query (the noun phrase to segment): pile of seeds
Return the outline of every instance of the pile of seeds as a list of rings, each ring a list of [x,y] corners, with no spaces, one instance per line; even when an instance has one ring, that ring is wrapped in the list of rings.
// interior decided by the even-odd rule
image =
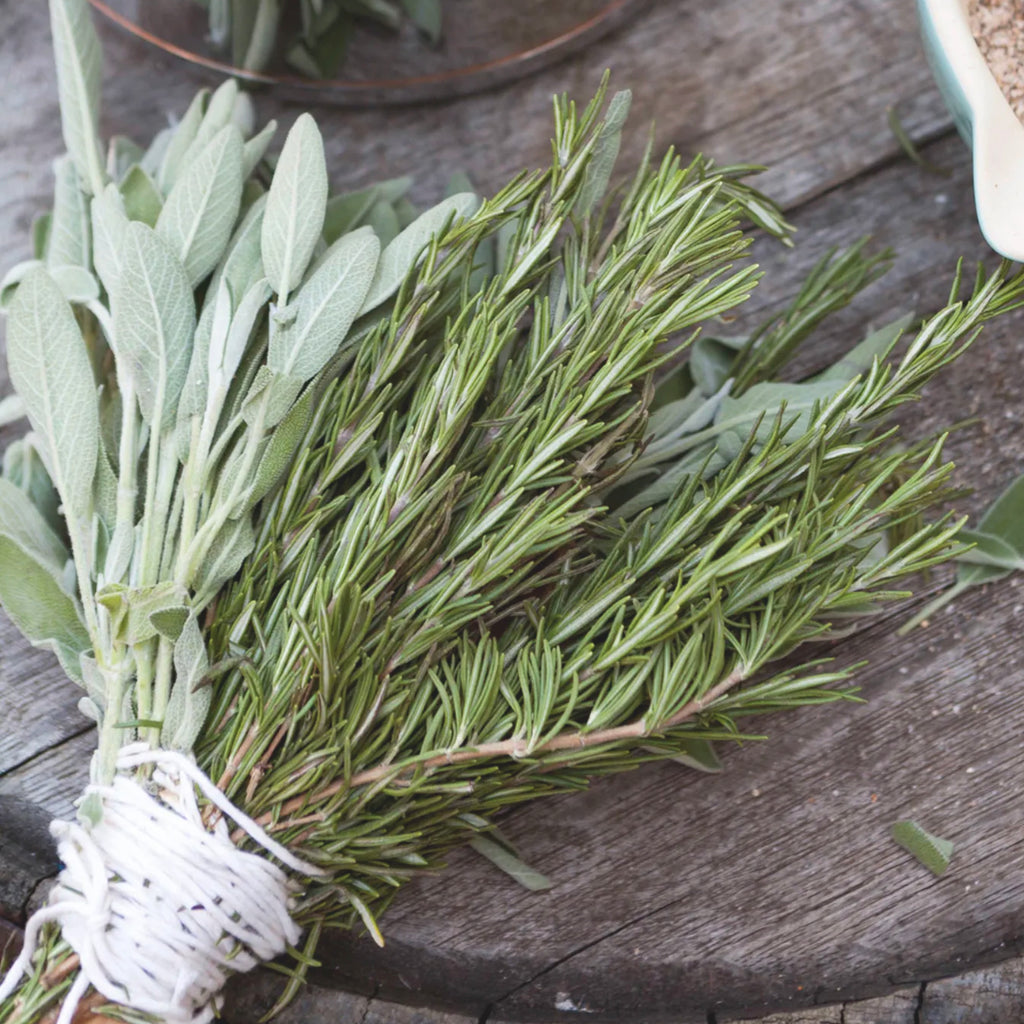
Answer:
[[[971,31],[996,80],[1018,118],[1024,120],[1024,0],[970,0],[968,11]]]

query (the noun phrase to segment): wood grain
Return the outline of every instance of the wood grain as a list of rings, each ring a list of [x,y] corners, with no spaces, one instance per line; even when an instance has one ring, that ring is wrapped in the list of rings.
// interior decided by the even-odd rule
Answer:
[[[834,650],[843,661],[873,658],[861,681],[870,702],[758,722],[778,740],[725,752],[727,772],[714,779],[665,766],[602,782],[590,793],[518,809],[503,825],[529,861],[557,883],[547,894],[527,894],[467,851],[455,851],[449,871],[411,884],[384,921],[387,949],[343,934],[324,944],[322,979],[412,1003],[428,1001],[496,1021],[573,1019],[705,1021],[872,994],[1011,955],[1024,938],[1024,884],[1018,875],[1021,774],[1021,582],[1015,579],[965,598],[912,642],[893,638],[893,618]],[[942,302],[956,257],[985,255],[971,212],[968,158],[956,138],[941,137],[926,155],[954,172],[950,179],[929,177],[901,158],[884,116],[893,103],[916,138],[943,136],[949,124],[919,51],[911,5],[891,0],[729,0],[707,3],[665,1],[584,55],[517,86],[435,106],[381,111],[324,111],[321,116],[336,184],[345,188],[409,170],[421,201],[437,196],[450,169],[464,168],[485,190],[547,154],[549,95],[564,89],[583,99],[610,65],[617,84],[634,87],[636,116],[626,140],[624,160],[636,159],[649,118],[657,118],[657,141],[773,165],[762,183],[796,210],[801,243],[791,256],[769,243],[759,251],[770,274],[752,304],[762,312],[792,293],[801,274],[822,252],[868,231],[903,251],[899,267],[829,330],[809,366],[863,330],[915,305],[921,312]],[[67,814],[84,780],[91,740],[72,710],[79,693],[60,680],[50,660],[4,634],[0,686],[6,718],[0,741],[0,795],[28,798],[54,814]],[[961,505],[980,509],[1022,463],[1022,315],[1007,319],[905,418],[919,432],[964,416],[978,419],[949,445],[976,494]],[[0,127],[0,221],[11,262],[27,255],[29,223],[47,201],[51,183],[39,172],[61,147],[42,5],[30,0],[1,0],[0,74],[19,87]],[[125,38],[107,30],[106,132],[143,136],[186,103],[197,82]],[[950,873],[936,881],[888,840],[888,825],[909,816],[958,843]],[[290,123],[297,111],[267,98],[260,110]],[[345,1003],[354,1018],[371,1013],[371,1003]],[[906,1006],[895,1004],[887,1024],[904,1024]]]

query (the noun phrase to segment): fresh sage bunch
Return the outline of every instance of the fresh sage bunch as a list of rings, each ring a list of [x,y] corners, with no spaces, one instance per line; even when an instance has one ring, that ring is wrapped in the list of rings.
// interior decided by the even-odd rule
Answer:
[[[254,72],[264,71],[279,52],[292,69],[312,78],[331,78],[337,75],[347,55],[355,28],[363,21],[397,32],[404,18],[408,18],[430,44],[437,45],[442,40],[442,0],[290,0],[193,0],[208,9],[211,41],[228,52],[235,67]]]
[[[807,380],[783,381],[793,353],[888,264],[859,245],[821,260],[791,303],[744,338],[721,336],[759,280],[748,258],[752,224],[785,238],[782,213],[745,181],[752,169],[647,155],[629,183],[610,189],[629,94],[601,95],[583,109],[556,99],[551,166],[518,177],[485,202],[461,192],[412,220],[401,180],[331,200],[319,132],[305,114],[292,125],[271,176],[261,162],[271,130],[253,134],[251,108],[232,84],[199,96],[183,119],[144,150],[120,140],[101,150],[97,135],[99,56],[83,0],[51,0],[67,158],[58,162],[53,214],[37,228],[37,255],[3,282],[14,398],[3,415],[27,413],[31,430],[8,450],[0,490],[0,602],[30,640],[54,650],[100,725],[94,779],[109,779],[119,747],[134,738],[192,753],[229,801],[315,869],[289,911],[306,932],[295,984],[326,925],[363,926],[380,939],[378,916],[400,885],[460,842],[488,833],[502,808],[662,756],[716,768],[711,742],[741,735],[744,716],[838,699],[850,674],[793,651],[892,600],[907,577],[950,556],[959,523],[923,518],[949,495],[940,438],[902,443],[890,416],[958,355],[984,322],[1022,304],[1024,277],[1004,264],[965,288],[957,272],[946,307],[911,331],[909,319],[855,340],[846,356]],[[0,1022],[36,1022],[82,980],[57,927],[45,928],[32,969],[0,1008]],[[491,844],[486,852],[519,870],[514,853]],[[81,807],[87,825],[104,813],[97,799]],[[127,992],[119,1016],[138,1017]]]
[[[401,181],[331,200],[320,131],[309,115],[299,117],[288,134],[267,189],[256,173],[273,134],[274,124],[254,134],[251,104],[233,82],[197,96],[178,125],[160,133],[145,151],[122,138],[102,150],[96,132],[100,55],[84,0],[53,0],[52,8],[67,156],[57,160],[54,210],[38,229],[36,258],[11,270],[0,287],[8,316],[7,343],[11,377],[32,431],[6,451],[0,489],[0,603],[32,642],[53,649],[68,675],[87,690],[81,706],[100,726],[96,781],[109,780],[118,748],[136,734],[156,744],[188,751],[205,718],[211,690],[200,685],[210,667],[198,618],[255,547],[254,508],[270,493],[303,441],[323,386],[322,373],[351,359],[358,339],[381,315],[432,233],[476,208],[473,194],[456,194],[410,223]]]

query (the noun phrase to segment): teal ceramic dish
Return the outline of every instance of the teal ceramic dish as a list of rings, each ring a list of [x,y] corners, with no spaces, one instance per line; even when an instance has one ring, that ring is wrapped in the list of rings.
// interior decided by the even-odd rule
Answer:
[[[1024,127],[1013,112],[973,39],[967,16],[967,0],[918,0],[918,9],[926,52],[940,89],[961,134],[972,149],[975,202],[980,227],[988,243],[999,253],[1015,260],[1024,261]]]

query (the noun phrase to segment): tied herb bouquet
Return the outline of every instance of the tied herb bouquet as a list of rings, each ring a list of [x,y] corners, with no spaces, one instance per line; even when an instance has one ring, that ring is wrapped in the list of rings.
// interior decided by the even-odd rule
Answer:
[[[76,821],[53,823],[64,870],[0,988],[0,1021],[70,1020],[80,1004],[127,1020],[208,1021],[227,977],[289,951],[307,964],[325,926],[361,926],[380,939],[377,917],[402,882],[480,831],[506,806],[739,732],[742,715],[837,699],[848,673],[791,652],[900,594],[897,583],[955,551],[956,522],[921,518],[949,496],[940,440],[902,444],[890,416],[962,350],[984,321],[1022,302],[1024,278],[1003,267],[961,289],[894,354],[905,321],[873,332],[832,367],[796,384],[779,380],[792,355],[826,317],[879,275],[888,260],[855,248],[823,259],[792,302],[746,338],[718,337],[714,326],[744,303],[757,281],[744,223],[786,236],[780,211],[743,181],[752,169],[646,157],[628,185],[607,195],[629,95],[599,96],[584,110],[556,100],[552,166],[520,176],[486,201],[461,192],[416,217],[394,182],[331,198],[319,130],[307,114],[296,120],[272,169],[266,157],[274,126],[254,134],[251,107],[232,83],[203,95],[145,150],[116,139],[103,155],[97,136],[100,57],[84,0],[50,0],[67,156],[57,161],[54,207],[37,232],[37,258],[11,270],[3,285],[13,395],[6,416],[27,415],[30,431],[7,447],[0,484],[0,602],[30,642],[52,648],[98,726],[98,747]]]

